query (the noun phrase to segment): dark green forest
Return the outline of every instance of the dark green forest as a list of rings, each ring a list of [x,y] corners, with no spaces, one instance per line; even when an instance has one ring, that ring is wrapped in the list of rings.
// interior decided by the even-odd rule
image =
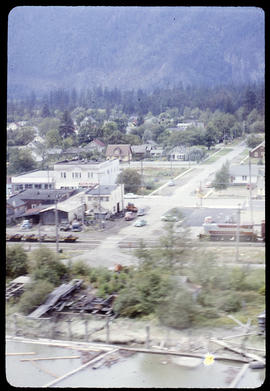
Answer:
[[[141,89],[124,91],[117,88],[110,89],[99,87],[91,89],[87,88],[78,91],[76,88],[66,89],[56,89],[37,97],[33,91],[23,99],[10,99],[8,102],[8,122],[14,121],[16,116],[33,115],[35,110],[42,110],[42,116],[47,117],[53,114],[56,109],[62,111],[66,110],[70,112],[77,107],[96,109],[105,109],[109,118],[110,110],[117,110],[127,115],[134,115],[143,116],[150,112],[154,115],[158,115],[163,112],[169,109],[177,109],[177,115],[183,115],[186,107],[192,109],[197,108],[203,111],[209,110],[213,112],[216,110],[226,113],[234,114],[240,107],[244,107],[243,119],[255,108],[261,115],[264,115],[264,102],[265,98],[264,83],[254,83],[252,84],[238,86],[232,85],[211,87],[189,86],[185,88],[181,85],[171,88],[164,89],[158,88],[150,93]]]

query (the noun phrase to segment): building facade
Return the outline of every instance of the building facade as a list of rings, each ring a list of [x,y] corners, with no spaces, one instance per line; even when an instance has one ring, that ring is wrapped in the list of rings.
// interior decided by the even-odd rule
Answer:
[[[46,190],[49,189],[54,189],[54,183],[55,181],[54,176],[54,172],[50,170],[44,171],[46,170],[38,170],[15,176],[11,177],[11,183],[12,193],[15,193],[19,191],[30,189],[35,189],[33,190],[42,189]]]
[[[60,189],[90,188],[97,184],[104,185],[110,185],[115,184],[117,177],[119,174],[119,162],[117,158],[112,160],[99,162],[94,161],[80,160],[65,161],[56,163],[54,166],[55,188]]]

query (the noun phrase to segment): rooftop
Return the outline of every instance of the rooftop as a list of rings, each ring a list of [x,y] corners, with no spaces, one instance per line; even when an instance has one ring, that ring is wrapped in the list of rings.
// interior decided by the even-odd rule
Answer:
[[[35,171],[29,172],[23,174],[17,175],[12,177],[11,181],[13,182],[11,183],[25,182],[23,181],[30,182],[28,181],[39,182],[40,180],[44,180],[48,182],[53,182],[54,180],[54,171],[48,170],[39,170]]]
[[[98,186],[93,189],[88,190],[85,194],[92,195],[108,195],[112,193],[117,187],[117,185],[109,185],[105,186],[101,185],[102,186]]]
[[[106,162],[106,160],[104,159],[96,161],[95,160],[81,159],[72,160],[65,160],[55,163],[55,165],[90,165],[95,165]]]

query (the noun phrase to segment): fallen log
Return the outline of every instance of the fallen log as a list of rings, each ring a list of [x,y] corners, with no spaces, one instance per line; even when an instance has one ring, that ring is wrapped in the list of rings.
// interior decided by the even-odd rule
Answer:
[[[26,355],[33,355],[37,353],[35,352],[13,352],[15,353],[11,352],[10,353],[6,353],[6,356],[11,356]],[[31,360],[30,358],[29,360]]]
[[[244,375],[249,366],[249,364],[244,364],[243,366],[231,383],[228,387],[229,388],[235,388],[238,384],[241,379]]]
[[[32,360],[29,361],[31,361],[31,365],[32,364],[37,368],[47,374],[48,374],[53,377],[58,378],[59,378],[59,376],[51,372],[44,368],[43,368],[37,364],[37,363]]]
[[[170,355],[188,357],[192,357],[204,359],[205,358],[205,354],[200,354],[175,351],[167,350],[158,350],[148,349],[136,348],[124,347],[122,346],[118,349],[122,350],[131,351],[141,353],[161,354],[166,355]],[[242,359],[234,357],[216,356],[215,355],[215,360],[219,360],[234,361],[247,363],[250,362],[246,360],[242,358]]]
[[[44,388],[51,387],[51,386],[56,384],[70,376],[76,373],[90,365],[98,361],[102,358],[106,356],[119,350],[119,348],[117,348],[110,351],[100,355],[93,359],[89,361],[83,365],[78,368],[74,370],[69,372],[55,380],[49,383],[48,383],[41,388]]]
[[[233,347],[222,341],[212,338],[213,339],[209,340],[225,348],[241,355],[256,361],[263,362],[265,365],[265,360],[261,357],[252,353],[250,353],[243,351],[240,349]]]
[[[78,355],[74,356],[65,356],[49,357],[41,357],[26,359],[22,359],[19,361],[35,361],[50,360],[67,359],[77,359],[81,357]]]

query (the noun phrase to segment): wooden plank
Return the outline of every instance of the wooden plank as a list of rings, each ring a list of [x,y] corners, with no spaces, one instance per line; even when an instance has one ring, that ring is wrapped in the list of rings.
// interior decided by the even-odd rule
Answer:
[[[119,350],[119,348],[117,348],[110,351],[100,355],[89,361],[83,365],[76,369],[67,373],[59,378],[49,383],[48,383],[41,388],[44,388],[51,387],[51,386],[56,384],[70,376],[76,373],[90,365],[98,361],[106,356]]]
[[[148,353],[155,354],[170,355],[188,357],[192,357],[204,359],[205,358],[205,354],[200,354],[175,351],[165,350],[160,350],[146,349],[136,348],[122,347],[123,346],[119,347],[119,350],[123,350],[132,351],[140,353]],[[247,360],[233,357],[229,357],[215,356],[215,360],[219,360],[234,361],[247,363]]]
[[[5,356],[10,356],[25,355],[33,355],[37,353],[35,352],[16,352],[12,353],[14,352],[10,352],[5,354],[7,355]]]
[[[26,359],[22,359],[19,361],[35,361],[50,360],[67,359],[77,359],[81,357],[80,355],[75,355],[77,356],[62,356],[52,357],[54,356],[50,357],[41,357]]]
[[[241,369],[228,387],[229,388],[235,388],[238,384],[240,380],[241,380],[249,366],[249,364],[244,364]]]
[[[250,353],[243,351],[240,349],[233,347],[222,341],[220,341],[216,339],[213,338],[209,341],[211,341],[222,346],[227,349],[235,352],[239,354],[248,358],[250,358],[253,360],[261,362],[265,364],[265,360],[261,357],[252,353]]]
[[[59,376],[55,374],[50,371],[46,370],[48,369],[43,368],[40,366],[35,362],[31,360],[30,359],[31,363],[32,364],[37,368],[45,373],[50,375],[51,376],[56,377],[54,378],[59,378]]]

